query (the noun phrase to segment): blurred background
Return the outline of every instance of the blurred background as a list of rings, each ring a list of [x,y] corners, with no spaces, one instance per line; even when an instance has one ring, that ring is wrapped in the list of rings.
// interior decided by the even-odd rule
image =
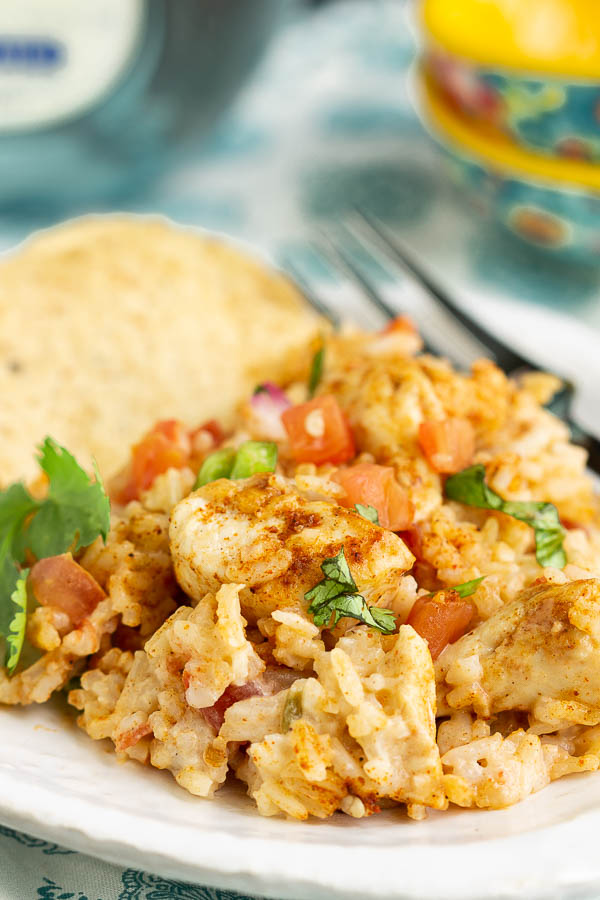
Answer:
[[[407,242],[422,262],[460,302],[543,363],[555,363],[560,339],[562,371],[595,389],[600,370],[596,331],[600,326],[600,23],[595,0],[341,0],[94,0],[4,0],[0,6],[0,248],[9,248],[35,229],[81,213],[121,210],[163,214],[181,223],[224,232],[264,248],[333,292],[345,289],[326,258],[313,247],[320,227],[341,221],[358,206],[376,215]],[[360,261],[394,295],[411,292],[371,259]],[[582,321],[591,336],[583,340]]]

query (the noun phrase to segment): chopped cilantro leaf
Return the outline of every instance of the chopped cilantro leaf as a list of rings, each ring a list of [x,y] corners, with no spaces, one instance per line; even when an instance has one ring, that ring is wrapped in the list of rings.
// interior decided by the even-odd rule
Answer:
[[[5,637],[5,663],[10,675],[14,671],[20,655],[24,639],[26,619],[26,606],[27,598],[25,584],[28,572],[27,568],[21,571],[11,553],[11,545],[10,536],[6,535],[0,547],[0,638]]]
[[[342,617],[351,617],[384,633],[392,633],[395,629],[395,617],[391,611],[367,605],[365,598],[358,593],[358,589],[350,572],[343,547],[335,557],[326,559],[321,566],[325,578],[305,594],[305,599],[310,602],[308,611],[313,617],[314,623],[319,626],[329,626],[333,616],[333,625],[337,624]]]
[[[486,576],[482,576],[477,578],[449,588],[447,589],[458,593],[461,598],[467,598],[475,593],[475,592]],[[437,592],[433,592],[428,596],[434,597]]]
[[[342,547],[336,557],[325,559],[322,564],[321,568],[327,580],[338,582],[343,591],[356,592],[357,587],[351,574],[345,555],[344,548]]]
[[[13,607],[13,613],[8,628],[6,639],[7,650],[5,663],[9,674],[13,673],[19,661],[25,637],[27,614],[27,577],[30,569],[23,569],[19,574],[15,588],[10,597],[10,601]]]
[[[0,636],[5,636],[8,634],[13,615],[13,608],[10,599],[17,586],[20,574],[20,570],[11,553],[9,540],[5,537],[0,548],[0,598]]]
[[[376,508],[370,505],[365,505],[358,503],[354,505],[356,510],[361,516],[374,524],[379,525],[379,517],[378,512]]]
[[[385,634],[390,634],[394,632],[396,627],[396,621],[394,613],[388,609],[372,606],[368,608],[369,612],[375,623],[374,627],[376,627]]]
[[[315,353],[311,365],[308,388],[309,398],[313,397],[317,388],[321,382],[323,371],[325,349],[324,345],[322,345]]]
[[[23,562],[25,555],[24,532],[24,526],[31,514],[36,512],[40,504],[30,495],[22,483],[15,483],[0,493],[0,539],[2,543],[0,551],[3,557],[7,555],[18,562]]]
[[[462,598],[466,598],[474,594],[477,589],[484,579],[485,575],[452,587],[451,590],[455,591]]]
[[[542,566],[550,566],[562,568],[566,565],[567,559],[563,546],[564,532],[556,507],[549,502],[506,501],[485,483],[485,467],[481,465],[474,465],[448,478],[445,485],[446,498],[476,507],[500,511],[530,525],[534,531],[537,561]]]

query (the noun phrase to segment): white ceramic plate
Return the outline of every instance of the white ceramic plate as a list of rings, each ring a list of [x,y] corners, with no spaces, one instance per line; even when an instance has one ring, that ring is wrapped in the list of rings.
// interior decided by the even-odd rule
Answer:
[[[411,822],[400,809],[359,822],[340,815],[326,822],[299,823],[259,817],[240,787],[225,787],[212,802],[193,798],[177,786],[168,774],[145,769],[134,763],[119,764],[106,746],[88,740],[58,704],[24,710],[0,708],[0,822],[110,861],[197,883],[279,898],[368,898],[418,900],[489,900],[589,897],[600,894],[600,775],[581,775],[563,779],[511,809],[497,812],[458,810],[432,815],[424,822]],[[534,335],[548,362],[561,358],[573,372],[579,366],[585,387],[600,384],[600,339],[596,333],[558,315],[516,305],[509,312],[514,335]],[[507,314],[505,307],[497,310],[498,331]],[[488,309],[490,322],[496,317],[493,305]]]

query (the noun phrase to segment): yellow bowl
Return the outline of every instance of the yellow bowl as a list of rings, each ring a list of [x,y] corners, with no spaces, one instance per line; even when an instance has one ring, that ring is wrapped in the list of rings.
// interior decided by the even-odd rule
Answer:
[[[499,68],[522,72],[577,78],[600,82],[600,11],[598,0],[422,0],[421,16],[425,32],[433,42],[457,57],[491,68]]]
[[[499,131],[488,126],[479,127],[447,103],[443,95],[422,69],[417,80],[419,104],[425,123],[444,152],[453,179],[472,200],[475,207],[526,241],[562,257],[600,264],[600,167],[580,161],[562,161],[525,151]]]
[[[578,158],[600,163],[600,8],[597,0],[422,0],[421,13],[429,68],[447,99],[474,120],[495,125],[524,147],[539,153],[560,158]]]

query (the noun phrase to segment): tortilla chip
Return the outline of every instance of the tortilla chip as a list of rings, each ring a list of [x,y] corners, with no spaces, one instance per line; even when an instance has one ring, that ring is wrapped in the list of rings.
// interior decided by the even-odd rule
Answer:
[[[129,448],[159,418],[179,418],[193,427],[214,416],[223,421],[259,379],[278,373],[283,380],[293,374],[295,354],[318,332],[320,322],[285,278],[227,244],[155,220],[113,217],[80,219],[38,235],[0,265],[0,484],[35,474],[34,447],[48,434],[68,448],[86,466],[94,455],[104,476],[109,476],[126,460]]]

